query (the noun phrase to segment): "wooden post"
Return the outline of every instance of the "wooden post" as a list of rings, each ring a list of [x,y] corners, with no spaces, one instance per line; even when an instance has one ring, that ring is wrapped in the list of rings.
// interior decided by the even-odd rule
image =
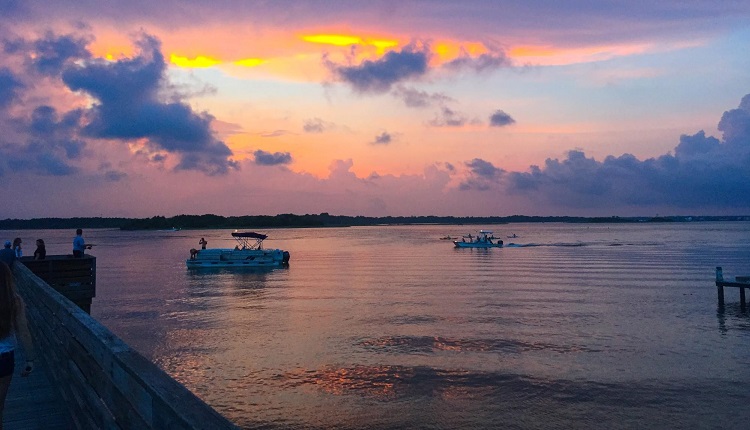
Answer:
[[[744,287],[740,287],[740,307],[742,312],[745,312],[746,310],[745,292],[745,288]]]
[[[724,308],[724,291],[722,283],[723,281],[723,274],[722,267],[716,266],[716,282],[718,299],[718,303],[719,307]]]

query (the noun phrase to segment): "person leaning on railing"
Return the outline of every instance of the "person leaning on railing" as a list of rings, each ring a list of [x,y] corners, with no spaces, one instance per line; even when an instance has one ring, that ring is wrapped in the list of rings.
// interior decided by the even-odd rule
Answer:
[[[0,262],[0,430],[2,429],[2,420],[5,401],[15,367],[16,336],[20,340],[27,358],[26,365],[21,372],[22,377],[29,375],[33,370],[36,355],[27,324],[25,309],[25,305],[22,299],[16,292],[11,271],[7,264]]]

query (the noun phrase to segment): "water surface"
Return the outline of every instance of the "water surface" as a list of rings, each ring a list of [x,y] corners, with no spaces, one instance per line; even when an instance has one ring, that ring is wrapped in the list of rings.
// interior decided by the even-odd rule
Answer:
[[[291,251],[291,267],[267,271],[190,271],[183,262],[202,236],[214,247],[234,247],[229,230],[137,232],[93,230],[83,232],[97,259],[98,290],[92,306],[92,315],[235,423],[248,428],[426,428],[435,429],[512,428],[744,428],[750,420],[750,352],[750,318],[739,310],[737,290],[727,290],[725,311],[717,310],[714,268],[722,265],[727,276],[750,275],[750,222],[598,225],[574,224],[515,224],[492,226],[414,226],[263,230],[270,236],[265,245]],[[464,234],[491,227],[497,236],[518,235],[501,249],[455,249],[441,236]],[[10,236],[20,235],[27,244],[43,236],[50,254],[69,253],[73,231],[5,231]]]

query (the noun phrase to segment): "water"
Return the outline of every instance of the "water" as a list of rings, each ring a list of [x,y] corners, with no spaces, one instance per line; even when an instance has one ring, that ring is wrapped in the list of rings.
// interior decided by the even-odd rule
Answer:
[[[456,429],[493,428],[746,428],[750,418],[747,405],[750,400],[750,315],[740,312],[737,289],[726,289],[726,310],[718,312],[713,268],[723,266],[726,279],[750,274],[750,222],[617,225],[517,224],[493,226],[415,226],[263,230],[270,236],[265,245],[291,251],[291,267],[267,271],[188,271],[184,261],[203,236],[211,247],[233,247],[229,231],[129,232],[98,230],[84,231],[87,242],[96,244],[98,288],[92,307],[93,316],[235,423],[247,428],[339,429],[394,428]],[[503,249],[455,249],[440,236],[456,236],[489,227],[499,236],[518,235]],[[69,253],[73,231],[5,231],[8,238],[20,235],[28,245],[43,236],[50,254]]]

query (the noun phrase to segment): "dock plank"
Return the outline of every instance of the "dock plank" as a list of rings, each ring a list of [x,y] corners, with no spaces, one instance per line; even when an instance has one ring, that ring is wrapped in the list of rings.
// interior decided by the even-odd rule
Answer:
[[[3,421],[4,430],[38,430],[42,429],[57,430],[65,430],[74,428],[69,412],[63,400],[53,388],[48,375],[50,369],[46,369],[42,362],[36,362],[34,371],[28,377],[21,377],[20,373],[25,363],[24,351],[20,347],[16,351],[16,367],[6,400]]]

